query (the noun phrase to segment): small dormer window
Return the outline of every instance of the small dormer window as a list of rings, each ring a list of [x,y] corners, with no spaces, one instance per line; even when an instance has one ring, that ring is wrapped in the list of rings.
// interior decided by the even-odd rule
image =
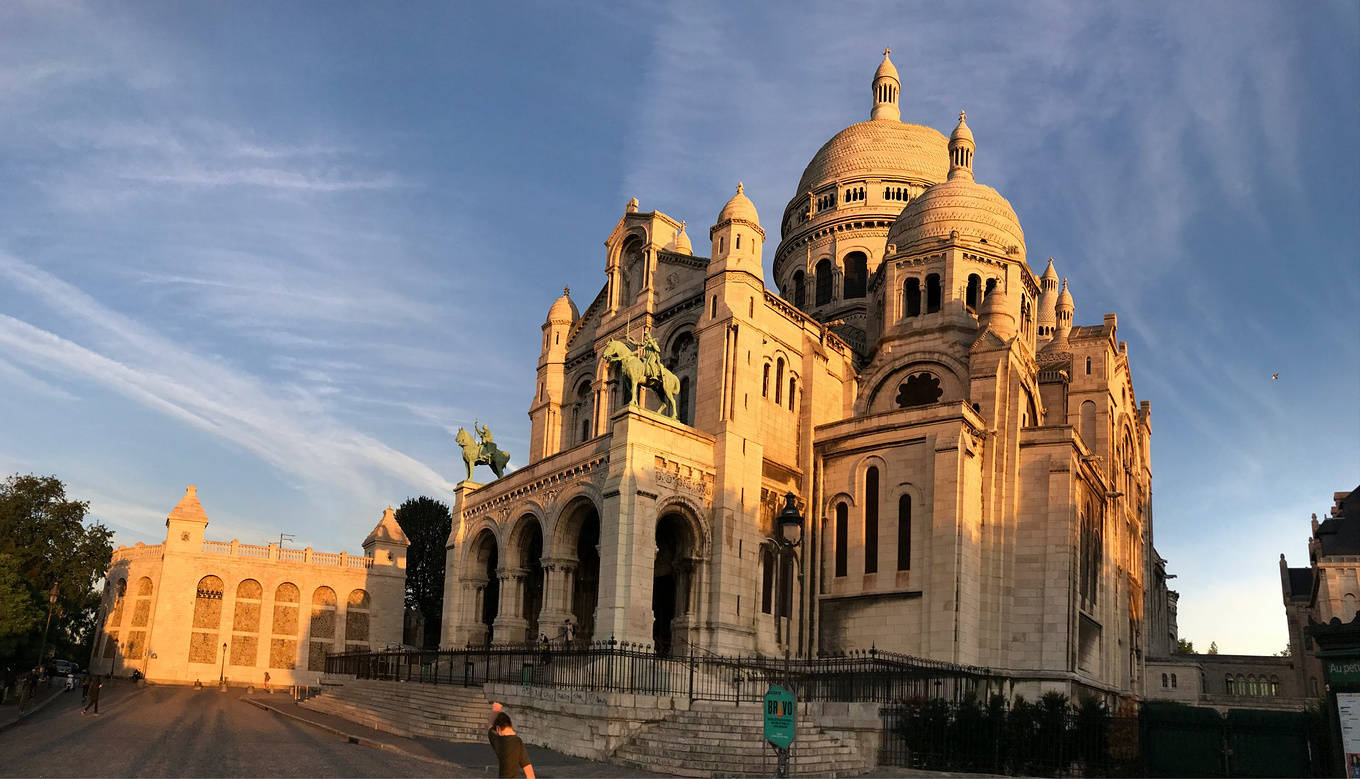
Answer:
[[[741,235],[738,233],[735,238],[735,249],[739,250],[741,247]]]

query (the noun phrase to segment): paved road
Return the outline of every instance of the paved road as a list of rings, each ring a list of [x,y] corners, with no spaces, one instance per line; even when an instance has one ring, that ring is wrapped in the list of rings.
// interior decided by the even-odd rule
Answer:
[[[178,776],[201,777],[308,776],[325,777],[354,776],[480,776],[476,773],[459,773],[449,767],[346,742],[333,735],[255,708],[238,699],[239,692],[196,691],[179,687],[134,687],[127,682],[106,683],[98,717],[80,715],[78,694],[56,701],[24,723],[0,733],[0,776],[66,777],[71,776]]]

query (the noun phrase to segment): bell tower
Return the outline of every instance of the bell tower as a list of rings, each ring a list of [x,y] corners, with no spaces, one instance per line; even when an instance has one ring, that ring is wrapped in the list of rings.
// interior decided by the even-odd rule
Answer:
[[[561,451],[563,435],[561,411],[565,391],[564,382],[565,357],[570,329],[579,317],[577,309],[570,297],[569,288],[564,288],[563,295],[552,304],[542,328],[543,338],[537,370],[535,393],[530,409],[531,430],[530,463]]]

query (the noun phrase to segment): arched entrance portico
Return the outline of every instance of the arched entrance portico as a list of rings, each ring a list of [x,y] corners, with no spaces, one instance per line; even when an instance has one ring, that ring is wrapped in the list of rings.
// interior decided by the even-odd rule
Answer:
[[[600,521],[598,508],[589,498],[582,496],[568,503],[558,519],[552,558],[543,560],[547,584],[540,633],[554,643],[560,644],[568,640],[578,644],[593,641],[599,586],[599,549]]]
[[[494,637],[494,622],[499,609],[499,596],[500,592],[498,572],[499,556],[496,536],[488,527],[479,533],[470,548],[466,575],[464,580],[470,602],[467,636],[470,644],[479,645],[490,643]]]
[[[656,653],[663,655],[684,652],[689,642],[695,640],[693,619],[697,611],[698,574],[699,568],[698,541],[695,525],[689,517],[677,509],[664,511],[657,521],[655,537],[656,553],[653,576],[652,609],[653,619],[652,640]]]
[[[510,532],[506,555],[506,565],[500,572],[504,590],[501,600],[502,608],[495,621],[497,638],[503,643],[536,642],[539,636],[539,620],[543,602],[544,582],[542,527],[537,517],[530,513],[520,517]]]

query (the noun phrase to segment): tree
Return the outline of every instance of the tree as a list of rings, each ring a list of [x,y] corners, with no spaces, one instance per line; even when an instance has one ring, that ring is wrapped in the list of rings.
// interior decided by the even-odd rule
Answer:
[[[1292,645],[1287,644],[1276,656],[1283,657],[1292,657]]]
[[[1217,655],[1219,652],[1216,642],[1212,641],[1206,654],[1213,655]]]
[[[52,606],[52,618],[48,638],[49,654],[76,658],[87,643],[97,617],[101,593],[94,587],[107,572],[112,556],[111,530],[98,523],[86,524],[89,503],[66,498],[65,485],[54,476],[14,475],[0,482],[0,657],[16,658],[28,663],[39,660],[51,586],[57,585],[57,601]]]
[[[1183,639],[1178,639],[1176,651],[1177,654],[1196,654],[1192,641],[1190,641]]]
[[[395,517],[410,543],[407,553],[406,592],[405,602],[407,607],[417,611],[423,617],[425,647],[438,646],[442,613],[445,576],[445,547],[452,524],[451,511],[447,505],[430,497],[422,496],[406,500],[395,512]]]

